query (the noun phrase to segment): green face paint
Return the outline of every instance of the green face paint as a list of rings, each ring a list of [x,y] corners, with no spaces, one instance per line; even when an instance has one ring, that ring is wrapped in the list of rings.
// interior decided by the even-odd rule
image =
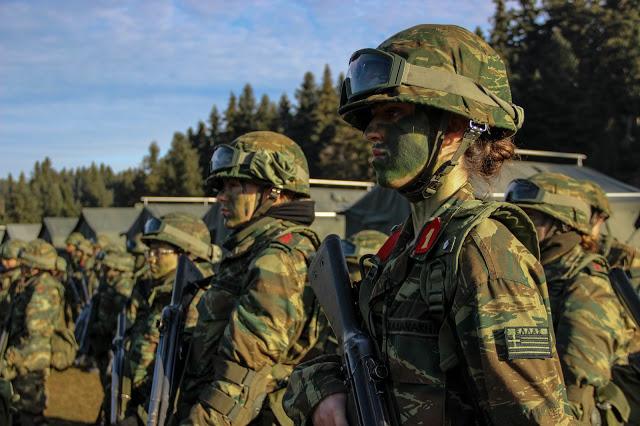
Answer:
[[[381,142],[375,142],[373,146],[374,157],[372,164],[375,170],[379,185],[395,189],[402,187],[418,176],[428,162],[431,146],[434,141],[430,141],[430,123],[425,109],[418,108],[413,111],[395,118],[388,119],[384,117],[378,120],[375,116],[370,125],[383,136]]]
[[[261,194],[258,191],[258,186],[250,183],[242,184],[238,179],[226,179],[222,190],[218,195],[218,199],[222,206],[221,212],[224,218],[226,227],[230,229],[234,229],[243,225],[250,221],[257,208]]]

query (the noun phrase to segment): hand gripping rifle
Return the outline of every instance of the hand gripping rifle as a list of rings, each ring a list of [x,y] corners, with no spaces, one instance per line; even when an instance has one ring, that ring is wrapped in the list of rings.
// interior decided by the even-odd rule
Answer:
[[[176,385],[181,376],[181,371],[184,366],[185,353],[181,353],[182,345],[182,337],[187,311],[199,288],[195,283],[204,277],[186,255],[182,254],[179,259],[170,304],[163,309],[159,327],[160,331],[160,337],[156,352],[153,380],[148,411],[147,426],[164,425],[172,413],[176,395]]]
[[[394,424],[388,407],[385,400],[386,391],[383,382],[387,375],[386,367],[378,359],[374,343],[369,335],[361,328],[352,294],[352,289],[345,260],[342,249],[340,239],[337,235],[328,235],[322,243],[309,269],[310,283],[342,348],[343,367],[346,378],[345,382],[348,386],[356,408],[358,422],[360,426],[389,426]]]
[[[122,389],[122,381],[125,357],[125,347],[124,343],[126,328],[126,308],[123,308],[117,318],[117,325],[116,334],[113,340],[113,350],[114,354],[111,367],[110,412],[110,424],[114,425],[123,420],[124,416],[124,404],[121,403],[121,398],[130,398],[130,395],[121,395]]]

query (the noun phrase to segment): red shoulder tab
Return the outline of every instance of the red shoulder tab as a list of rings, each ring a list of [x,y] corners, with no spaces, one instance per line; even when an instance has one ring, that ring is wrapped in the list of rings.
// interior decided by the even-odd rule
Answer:
[[[277,241],[281,242],[283,244],[288,244],[292,241],[293,237],[293,234],[291,233],[287,233],[277,238]]]
[[[400,227],[395,231],[394,231],[381,247],[376,255],[382,263],[386,262],[397,243],[402,230]]]
[[[440,217],[436,217],[425,225],[421,231],[416,241],[415,247],[412,255],[422,255],[427,253],[433,246],[437,240],[439,234],[441,230],[442,224]]]

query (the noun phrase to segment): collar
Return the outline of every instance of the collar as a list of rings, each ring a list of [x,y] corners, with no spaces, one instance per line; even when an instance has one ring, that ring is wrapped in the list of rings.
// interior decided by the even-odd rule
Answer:
[[[222,244],[225,249],[229,251],[229,255],[226,257],[236,257],[241,255],[248,251],[257,239],[262,235],[280,223],[281,221],[272,217],[264,216],[254,221],[250,222],[243,228],[237,230],[227,237],[227,239]]]
[[[441,186],[434,196],[411,204],[413,229],[415,234],[419,232],[424,224],[436,217],[442,216],[445,211],[465,201],[474,199],[473,190],[470,184],[464,180],[454,185],[455,179],[449,179],[450,184]]]
[[[546,239],[540,243],[541,257],[541,265],[547,265],[565,256],[573,250],[581,243],[581,237],[576,231],[570,231],[565,233],[557,233]]]

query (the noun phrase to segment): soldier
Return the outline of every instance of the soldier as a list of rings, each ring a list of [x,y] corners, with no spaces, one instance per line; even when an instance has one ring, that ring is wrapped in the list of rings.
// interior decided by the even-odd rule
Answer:
[[[379,231],[371,230],[363,230],[354,234],[342,242],[343,250],[349,271],[350,278],[352,282],[357,282],[361,281],[362,277],[360,266],[360,258],[366,255],[375,255],[389,236]]]
[[[638,294],[640,294],[640,251],[636,248],[620,242],[608,232],[605,234],[600,231],[603,224],[607,227],[607,221],[611,215],[612,211],[606,194],[602,188],[594,182],[584,181],[585,188],[583,193],[586,197],[586,201],[591,205],[591,218],[590,222],[592,229],[591,235],[598,244],[598,252],[606,257],[611,267],[619,267],[625,270]],[[629,351],[628,363],[623,363],[615,365],[612,372],[612,381],[624,392],[630,407],[629,424],[640,424],[640,330],[636,329]]]
[[[11,287],[21,279],[21,275],[19,255],[20,250],[26,246],[26,242],[17,239],[7,241],[0,246],[0,260],[2,268],[0,275],[0,327],[4,324],[10,309],[11,301],[10,297]]]
[[[556,173],[539,173],[528,179],[517,179],[510,184],[506,193],[506,200],[515,203],[524,209],[535,224],[540,242],[542,262],[547,277],[558,350],[563,370],[570,405],[575,417],[584,422],[599,424],[600,410],[607,424],[621,424],[628,420],[628,404],[624,395],[612,381],[612,369],[615,364],[626,363],[631,338],[636,327],[618,299],[609,281],[607,261],[601,255],[594,252],[596,247],[591,234],[591,207],[584,198],[583,183],[564,175]]]
[[[307,281],[307,271],[309,260],[319,244],[316,234],[307,227],[314,221],[314,203],[310,199],[309,174],[306,158],[298,145],[286,136],[274,132],[258,131],[241,135],[230,144],[217,146],[212,156],[209,179],[217,190],[225,225],[232,232],[223,244],[228,253],[198,306],[199,316],[192,340],[191,358],[188,363],[177,416],[182,424],[205,425],[290,424],[281,404],[288,376],[293,368],[315,345],[319,332],[319,308]]]
[[[123,386],[123,394],[131,395],[131,400],[126,409],[127,417],[125,421],[130,422],[137,416],[141,422],[146,423],[147,399],[151,390],[154,358],[159,338],[158,322],[161,316],[162,310],[170,301],[179,255],[183,253],[188,255],[196,264],[205,277],[213,275],[213,264],[220,255],[219,248],[211,244],[209,230],[201,219],[185,213],[170,213],[159,219],[151,218],[145,225],[145,230],[142,240],[149,245],[148,260],[150,268],[151,281],[138,281],[133,291],[127,310],[128,322],[133,324],[127,332],[127,339],[129,343],[126,362],[125,380]],[[197,319],[195,305],[201,294],[194,299],[194,304],[189,310],[186,321],[185,328],[193,327]]]
[[[623,243],[618,240],[609,232],[605,233],[601,231],[604,225],[608,230],[608,221],[612,212],[607,196],[603,189],[597,183],[590,181],[584,181],[584,195],[586,195],[586,201],[590,204],[592,211],[590,222],[592,231],[591,234],[598,245],[598,252],[604,256],[612,267],[620,267],[628,274],[637,293],[640,294],[640,250],[636,248]]]
[[[368,277],[359,284],[358,306],[363,323],[377,345],[381,360],[388,371],[386,402],[397,424],[565,424],[570,422],[560,367],[555,349],[545,277],[537,258],[538,250],[535,231],[523,211],[506,203],[476,201],[468,181],[470,176],[492,177],[514,153],[511,137],[523,123],[523,110],[512,103],[507,74],[502,60],[484,40],[463,28],[449,25],[419,25],[392,36],[376,49],[361,49],[352,55],[343,88],[339,114],[369,140],[378,184],[401,192],[411,203],[411,215],[383,248],[376,277]],[[285,398],[285,409],[298,425],[347,425],[345,381],[337,358],[303,364],[293,372]]]
[[[14,390],[21,398],[14,404],[19,411],[19,424],[39,424],[44,422],[43,413],[46,407],[46,382],[52,365],[57,363],[54,359],[54,335],[65,328],[62,304],[64,297],[64,290],[61,284],[51,276],[51,271],[55,270],[57,254],[54,247],[42,240],[38,239],[29,243],[20,253],[21,267],[26,281],[18,291],[12,304],[8,345],[4,358],[3,378],[11,380]]]

